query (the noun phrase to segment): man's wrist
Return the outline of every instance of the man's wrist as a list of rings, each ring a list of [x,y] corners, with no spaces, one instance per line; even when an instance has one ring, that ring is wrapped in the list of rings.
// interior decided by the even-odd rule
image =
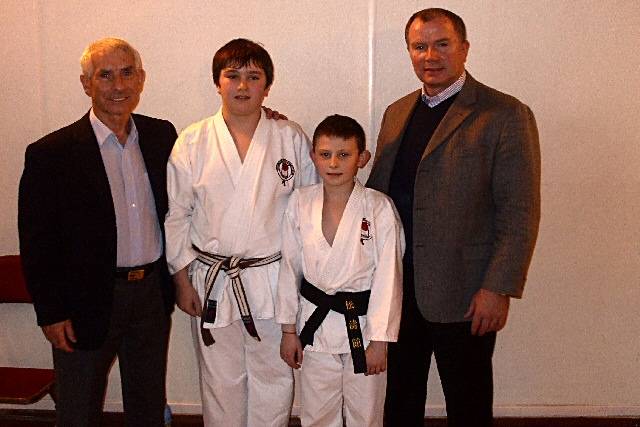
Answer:
[[[281,327],[281,332],[284,334],[297,334],[295,324],[282,324]]]

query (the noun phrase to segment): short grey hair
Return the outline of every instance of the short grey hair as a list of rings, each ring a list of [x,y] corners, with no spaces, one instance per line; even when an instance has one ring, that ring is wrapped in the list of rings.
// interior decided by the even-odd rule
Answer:
[[[135,66],[138,70],[142,69],[142,61],[138,51],[126,41],[118,38],[109,37],[97,40],[88,45],[83,52],[80,61],[83,76],[89,77],[93,74],[94,68],[92,58],[93,54],[100,51],[110,49],[119,49],[127,53],[133,54],[135,62]]]

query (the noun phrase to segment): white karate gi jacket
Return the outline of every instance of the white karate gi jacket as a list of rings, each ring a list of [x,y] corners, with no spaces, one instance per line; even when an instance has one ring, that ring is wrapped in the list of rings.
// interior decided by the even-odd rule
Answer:
[[[166,240],[166,254],[170,272],[175,273],[191,263],[189,270],[193,285],[198,291],[200,298],[204,298],[204,277],[208,267],[200,262],[192,262],[197,256],[192,244],[204,251],[225,256],[237,256],[243,258],[268,256],[280,250],[282,218],[289,198],[295,187],[317,183],[318,178],[310,156],[310,141],[299,126],[295,122],[280,120],[267,120],[263,111],[243,163],[220,110],[215,115],[189,126],[179,135],[170,157],[167,171],[169,210],[165,220]],[[253,317],[257,319],[273,318],[275,291],[278,276],[279,262],[270,265],[243,270],[241,276]],[[228,276],[223,272],[219,272],[209,299],[217,300],[217,316],[212,328],[224,327],[240,318]]]
[[[356,292],[371,289],[367,315],[359,318],[365,347],[370,340],[393,342],[397,341],[401,313],[402,293],[402,259],[405,243],[401,222],[391,199],[379,192],[364,187],[357,181],[345,208],[332,247],[327,243],[322,231],[323,185],[319,184],[294,191],[286,211],[283,231],[282,256],[276,303],[276,322],[283,324],[297,323],[299,332],[315,309],[315,305],[299,295],[299,287],[303,275],[313,285],[329,295],[339,291]],[[304,349],[337,354],[350,352],[344,315],[331,310],[314,335],[314,344]]]

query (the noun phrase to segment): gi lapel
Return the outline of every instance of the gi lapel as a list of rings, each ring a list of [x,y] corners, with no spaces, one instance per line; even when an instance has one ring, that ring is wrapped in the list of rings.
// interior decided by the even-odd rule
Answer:
[[[320,286],[325,289],[333,289],[342,282],[338,280],[343,274],[343,268],[349,268],[348,263],[345,263],[345,254],[352,254],[354,246],[361,244],[359,239],[361,230],[362,214],[362,199],[364,195],[364,188],[357,180],[346,205],[335,236],[333,244],[330,250],[330,256],[326,259],[326,263],[322,269],[321,281]]]
[[[476,100],[476,81],[467,73],[466,81],[457,98],[453,103],[436,129],[423,154],[422,160],[438,148],[441,144],[445,142],[449,137],[473,111]]]
[[[222,113],[222,108],[220,108],[213,118],[214,129],[219,147],[223,162],[226,168],[234,187],[237,187],[243,167],[243,165],[232,137],[224,120]]]
[[[263,175],[263,168],[267,167],[264,160],[269,144],[269,126],[266,119],[262,113],[243,163],[240,163],[238,154],[232,139],[229,144],[225,143],[223,151],[225,155],[225,160],[232,155],[226,153],[228,144],[234,151],[239,165],[239,170],[230,172],[233,176],[235,172],[235,188],[229,201],[229,205],[224,216],[222,230],[229,233],[221,241],[233,242],[229,248],[225,248],[232,254],[243,255],[246,250],[252,231],[253,220],[255,215],[256,199],[261,191],[272,191],[267,182],[262,182]],[[229,129],[225,126],[227,133]],[[218,131],[218,125],[215,130]]]

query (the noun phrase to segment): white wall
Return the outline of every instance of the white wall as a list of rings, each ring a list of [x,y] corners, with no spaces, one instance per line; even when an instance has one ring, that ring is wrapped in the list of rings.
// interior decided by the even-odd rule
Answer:
[[[0,52],[3,73],[0,85],[0,187],[4,199],[0,217],[0,254],[18,253],[16,225],[17,187],[26,145],[43,135],[79,118],[90,105],[80,86],[78,58],[88,41],[109,35],[124,37],[140,50],[148,78],[139,112],[172,120],[179,130],[216,110],[220,104],[210,78],[210,60],[216,49],[231,38],[242,36],[262,42],[274,58],[277,78],[266,102],[300,123],[309,134],[324,116],[336,112],[352,115],[362,123],[373,145],[383,111],[387,104],[419,86],[404,48],[403,33],[406,20],[415,10],[436,5],[449,8],[466,19],[471,47],[467,67],[477,79],[520,98],[532,108],[538,120],[543,157],[543,214],[540,235],[523,301],[513,301],[508,327],[499,336],[495,355],[496,415],[536,416],[557,415],[640,415],[640,319],[640,127],[639,76],[640,4],[637,0],[601,1],[401,1],[226,1],[113,0],[107,4],[91,0],[62,2],[7,0],[1,2]],[[50,353],[29,306],[0,304],[0,364],[50,367]],[[174,314],[169,366],[168,397],[175,412],[196,413],[200,411],[195,359],[186,315]],[[443,395],[434,375],[427,410],[428,415],[443,415]],[[119,376],[114,368],[107,396],[107,410],[121,410]],[[52,402],[45,399],[34,408],[52,408]]]

